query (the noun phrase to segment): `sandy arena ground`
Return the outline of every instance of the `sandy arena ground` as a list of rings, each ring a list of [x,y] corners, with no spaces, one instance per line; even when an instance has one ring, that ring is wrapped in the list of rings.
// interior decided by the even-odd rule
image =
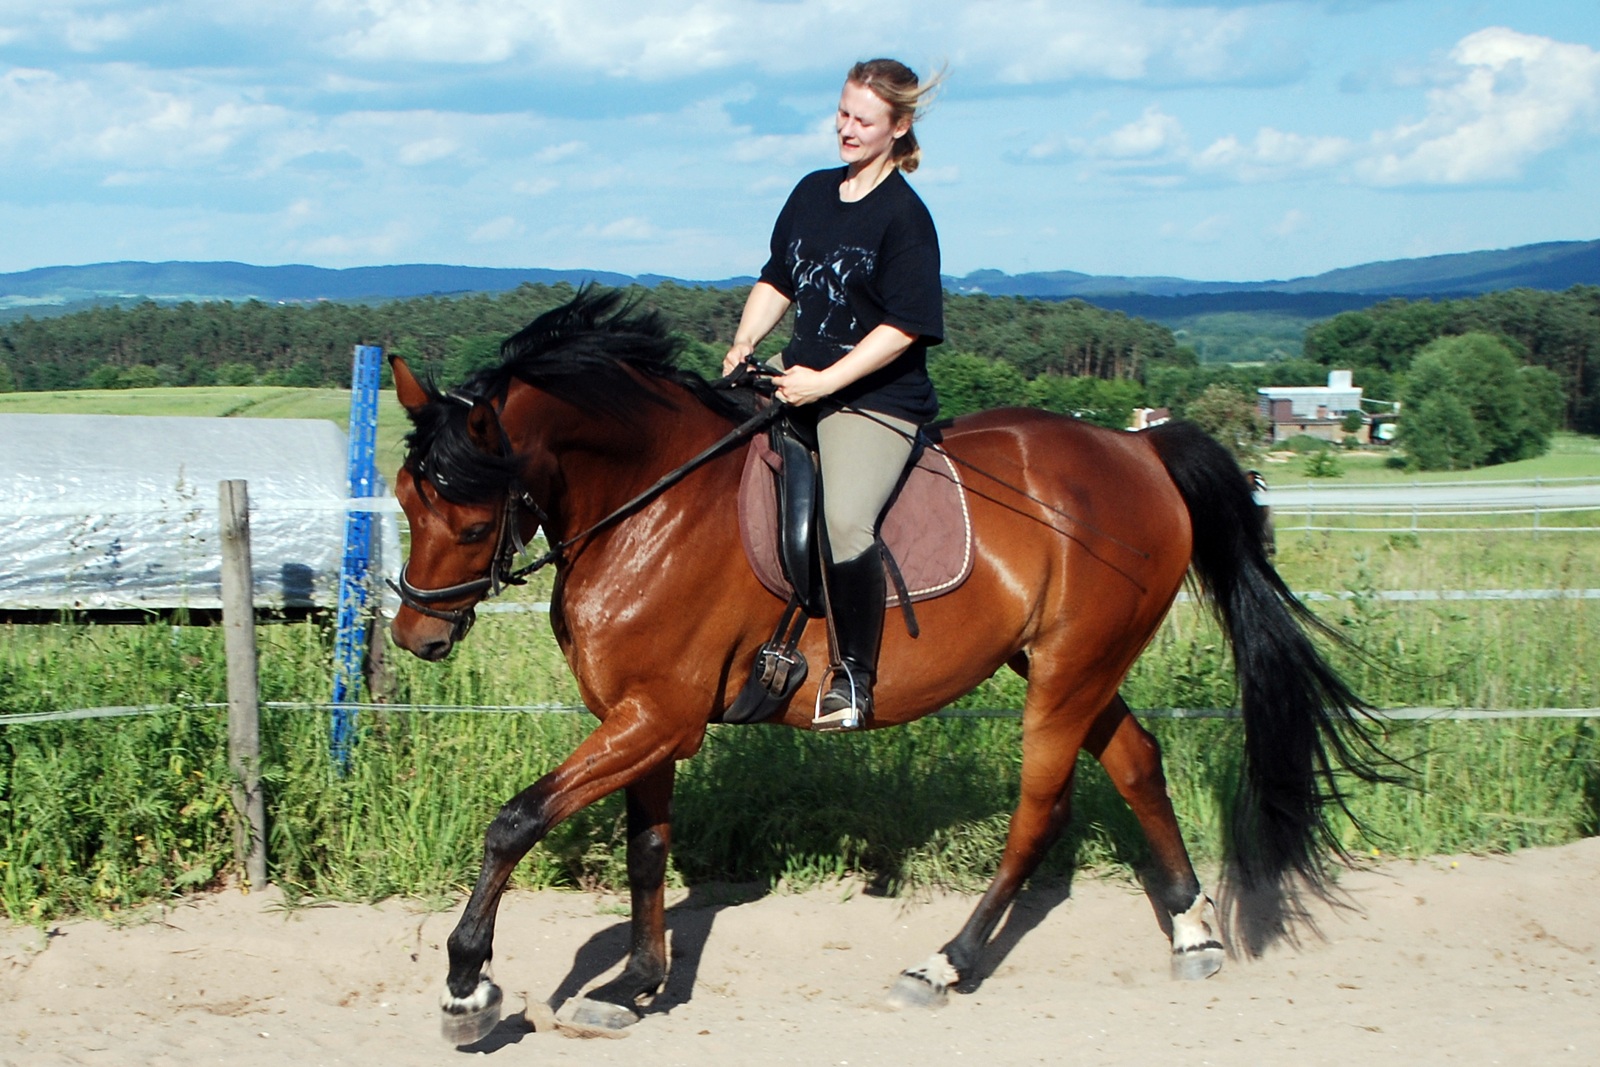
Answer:
[[[508,1017],[482,1046],[457,1051],[438,1038],[436,999],[445,969],[443,944],[459,910],[428,914],[404,903],[284,909],[277,894],[219,893],[121,927],[75,920],[44,930],[0,926],[0,1065],[291,1065],[577,1064],[685,1065],[1128,1064],[1596,1063],[1600,1055],[1600,838],[1518,855],[1387,863],[1342,880],[1358,911],[1316,906],[1296,937],[1230,963],[1217,978],[1191,985],[1169,982],[1165,945],[1142,893],[1128,885],[1080,877],[1071,890],[1028,891],[990,948],[981,982],[934,1012],[892,1013],[879,1004],[899,968],[920,961],[952,935],[972,905],[969,898],[879,900],[840,889],[730,903],[730,893],[679,894],[670,916],[675,962],[670,984],[641,1022],[619,1036],[601,1038],[551,1024],[546,1000],[557,1005],[621,962],[627,920],[616,899],[571,893],[512,894],[501,909],[495,974],[506,990]]]

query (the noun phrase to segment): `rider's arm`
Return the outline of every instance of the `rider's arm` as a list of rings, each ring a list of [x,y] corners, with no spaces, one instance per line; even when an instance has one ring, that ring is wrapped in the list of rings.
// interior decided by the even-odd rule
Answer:
[[[729,374],[754,351],[757,345],[775,328],[790,306],[791,300],[765,281],[754,284],[744,307],[734,340],[723,361],[722,374]]]
[[[777,395],[783,401],[793,404],[806,404],[832,394],[873,372],[886,366],[908,349],[916,337],[888,324],[880,324],[868,333],[851,351],[827,368],[820,370],[799,366],[789,368],[779,380]]]

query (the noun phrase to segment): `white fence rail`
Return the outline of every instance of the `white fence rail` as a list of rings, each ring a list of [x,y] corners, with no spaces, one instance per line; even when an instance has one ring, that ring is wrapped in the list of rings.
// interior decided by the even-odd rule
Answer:
[[[1600,523],[1586,525],[1560,524],[1562,516],[1600,512],[1600,478],[1572,478],[1523,481],[1481,481],[1415,482],[1408,485],[1362,486],[1308,484],[1271,488],[1257,494],[1258,501],[1271,509],[1278,530],[1381,533],[1600,532]],[[1466,526],[1440,525],[1432,521],[1454,517],[1529,516],[1528,525]],[[1317,519],[1383,517],[1400,519],[1401,523],[1380,526],[1319,524]]]

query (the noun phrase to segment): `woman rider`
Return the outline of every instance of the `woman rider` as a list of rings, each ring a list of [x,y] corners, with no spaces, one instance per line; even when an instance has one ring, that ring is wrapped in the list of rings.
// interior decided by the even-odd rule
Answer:
[[[771,237],[771,255],[748,299],[722,371],[731,373],[794,306],[794,335],[782,355],[784,372],[777,380],[777,398],[791,405],[816,405],[827,558],[825,589],[834,630],[832,680],[818,707],[813,726],[826,731],[861,727],[870,713],[886,600],[883,564],[877,541],[877,525],[912,453],[916,430],[937,414],[937,399],[926,369],[926,348],[943,340],[942,291],[937,233],[927,209],[902,175],[915,170],[921,158],[912,123],[938,79],[920,85],[912,70],[892,59],[876,59],[856,64],[847,75],[835,117],[839,154],[845,166],[813,173],[800,180],[779,215]]]

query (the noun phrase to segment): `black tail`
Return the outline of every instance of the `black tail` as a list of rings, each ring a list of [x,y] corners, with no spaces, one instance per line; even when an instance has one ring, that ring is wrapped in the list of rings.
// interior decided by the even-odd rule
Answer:
[[[1343,771],[1366,781],[1395,781],[1383,768],[1390,763],[1368,734],[1370,708],[1342,682],[1311,640],[1311,630],[1342,640],[1294,597],[1267,558],[1262,512],[1254,502],[1249,478],[1226,449],[1193,424],[1172,421],[1147,432],[1152,443],[1186,503],[1193,528],[1192,567],[1233,648],[1245,727],[1245,762],[1233,814],[1232,848],[1245,884],[1273,884],[1292,870],[1319,884],[1326,873],[1325,857],[1344,852],[1325,819],[1329,804],[1345,807],[1337,776]]]

